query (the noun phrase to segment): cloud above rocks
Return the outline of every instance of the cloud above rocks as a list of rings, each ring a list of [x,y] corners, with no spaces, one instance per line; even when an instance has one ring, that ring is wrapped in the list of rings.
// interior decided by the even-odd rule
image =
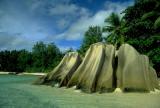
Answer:
[[[88,15],[82,16],[74,23],[65,31],[62,33],[57,35],[57,39],[75,40],[78,40],[83,38],[85,32],[88,28],[90,26],[102,26],[100,27],[104,26],[104,22],[105,18],[106,18],[111,14],[109,13],[115,12],[121,15],[122,11],[128,6],[133,4],[133,1],[123,2],[116,2],[106,1],[104,4],[104,9],[102,10],[100,10],[92,15],[89,15],[89,12]]]
[[[68,42],[67,46],[62,44],[61,45],[57,44],[63,50],[67,48],[73,47],[74,49],[78,48],[79,45],[75,44],[74,45],[71,43],[76,42],[80,43],[81,42],[85,32],[89,26],[95,26],[93,25],[103,26],[104,24],[104,19],[112,12],[114,12],[121,13],[123,9],[124,9],[129,5],[133,4],[133,0],[120,2],[104,1],[103,5],[99,6],[97,3],[97,7],[92,8],[96,8],[101,6],[101,9],[97,10],[96,11],[82,3],[81,4],[83,5],[79,5],[79,0],[77,4],[74,0],[14,0],[14,3],[9,0],[1,0],[0,3],[0,50],[7,49],[11,50],[14,49],[19,49],[24,48],[30,50],[37,40],[38,41],[43,41],[46,43],[53,42],[57,43],[61,43]],[[89,0],[86,2],[92,4],[93,0]]]

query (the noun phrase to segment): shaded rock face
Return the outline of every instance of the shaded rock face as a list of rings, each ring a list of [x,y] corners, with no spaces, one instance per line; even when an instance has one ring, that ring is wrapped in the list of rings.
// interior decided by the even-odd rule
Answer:
[[[119,49],[120,50],[116,51],[114,46],[112,45],[108,45],[104,43],[97,43],[92,45],[91,45],[82,61],[78,53],[76,52],[71,52],[65,55],[61,62],[60,63],[52,72],[48,73],[48,75],[43,77],[39,81],[41,84],[50,83],[48,84],[59,83],[60,88],[62,86],[72,87],[70,86],[75,86],[78,88],[76,89],[81,89],[82,91],[90,93],[95,92],[109,92],[114,91],[114,89],[118,87],[119,88],[124,91],[130,90],[147,91],[153,91],[156,87],[157,89],[159,88],[158,81],[155,70],[149,65],[149,60],[147,56],[139,54],[133,47],[127,44],[123,44]]]
[[[97,79],[96,91],[103,92],[109,92],[113,90],[114,90],[115,86],[116,88],[115,81],[114,67],[115,61],[115,49],[113,45],[106,45],[105,47],[104,54],[104,58],[102,59],[103,63],[103,64],[100,71],[99,75]]]
[[[125,44],[121,46],[118,52],[118,67],[116,73],[117,83],[117,87],[122,89],[123,90],[139,90],[150,91],[155,89],[153,88],[157,88],[158,82],[156,74],[153,68],[149,65],[149,61],[148,57],[144,55],[140,55],[133,47],[127,44]]]
[[[40,84],[50,84],[55,85],[53,84],[59,83],[59,85],[60,87],[66,85],[70,79],[72,75],[78,67],[80,64],[82,60],[78,53],[76,52],[72,52],[68,53],[64,56],[62,60],[57,67],[47,74],[47,76],[42,77],[44,78],[39,78],[41,79],[40,83],[41,82]]]
[[[72,77],[67,86],[69,87],[72,86],[76,85],[76,86],[86,92],[93,92],[99,90],[111,88],[114,86],[112,86],[113,74],[112,76],[113,72],[112,64],[114,53],[114,47],[111,45],[106,45],[102,43],[98,43],[91,45],[91,46],[87,52],[83,61],[77,70]]]

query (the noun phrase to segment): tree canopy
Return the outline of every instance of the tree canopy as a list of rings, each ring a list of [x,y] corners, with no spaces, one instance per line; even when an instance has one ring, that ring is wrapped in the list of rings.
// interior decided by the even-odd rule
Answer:
[[[160,6],[160,1],[156,0],[136,0],[135,4],[134,5],[127,8],[126,9],[124,12],[124,17],[123,17],[126,23],[125,25],[126,29],[124,33],[126,38],[126,42],[127,42],[135,47],[140,53],[148,55],[156,71],[160,72],[160,67],[159,69],[160,61],[160,54],[159,56],[160,50],[160,31],[159,24]]]
[[[44,72],[49,71],[55,67],[60,61],[62,57],[62,54],[57,46],[53,43],[47,44],[42,43],[44,42],[37,42],[33,47],[32,52],[30,52],[24,49],[22,50],[2,51],[0,53],[0,70],[4,71],[21,72],[27,71],[28,72]]]
[[[103,32],[105,32],[109,33],[105,38],[106,42],[108,43],[115,44],[117,46],[118,43],[119,45],[119,46],[124,43],[124,38],[123,34],[124,28],[124,20],[122,18],[121,19],[119,15],[115,13],[111,13],[109,17],[105,19],[106,26],[103,27]]]
[[[102,36],[102,32],[101,27],[97,26],[90,26],[86,32],[85,33],[81,46],[79,50],[80,54],[84,55],[87,50],[90,46],[90,45],[98,42],[102,42],[102,38],[103,40]]]

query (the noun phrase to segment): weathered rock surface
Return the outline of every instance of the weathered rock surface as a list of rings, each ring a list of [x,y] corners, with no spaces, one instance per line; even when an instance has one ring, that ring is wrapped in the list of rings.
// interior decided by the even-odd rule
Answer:
[[[67,86],[69,87],[72,86],[76,85],[78,89],[80,89],[86,92],[88,92],[101,91],[99,92],[110,91],[113,87],[114,89],[113,80],[114,82],[113,71],[113,63],[115,51],[115,49],[113,45],[107,45],[103,43],[97,43],[90,46],[92,47],[89,48],[83,61],[77,70],[72,77]]]
[[[44,83],[48,84],[52,83],[52,85],[58,83],[59,83],[59,86],[62,86],[67,85],[67,84],[70,79],[72,75],[76,70],[80,64],[81,62],[81,58],[77,52],[70,52],[66,54],[63,58],[59,65],[52,71],[47,74],[48,75],[43,78],[41,78],[42,81],[41,82],[42,84],[46,84]]]
[[[103,61],[103,66],[102,64],[101,70],[99,74],[99,76],[97,80],[96,91],[103,92],[108,92],[113,91],[116,86],[115,79],[114,68],[117,68],[113,66],[115,66],[115,49],[113,45],[105,45],[104,57],[102,61]]]
[[[78,53],[76,52],[72,52],[65,55],[65,56],[60,63],[52,72],[48,73],[48,75],[40,79],[39,82],[41,84],[52,84],[59,83],[59,86],[68,86],[66,87],[76,86],[78,90],[79,89],[80,89],[85,92],[91,93],[92,92],[108,92],[112,91],[116,88],[119,88],[124,91],[130,90],[147,91],[154,91],[155,88],[159,89],[158,81],[155,70],[149,65],[149,60],[147,56],[139,54],[133,47],[127,44],[123,44],[119,49],[120,50],[116,51],[114,46],[112,45],[108,45],[104,43],[97,43],[92,45],[91,45],[86,54],[82,62],[80,57]]]
[[[119,49],[118,54],[118,67],[116,73],[117,83],[117,87],[122,89],[123,90],[139,90],[149,91],[153,90],[158,87],[158,82],[156,74],[154,69],[149,65],[149,61],[148,57],[144,55],[140,55],[133,47],[127,44],[123,44]]]

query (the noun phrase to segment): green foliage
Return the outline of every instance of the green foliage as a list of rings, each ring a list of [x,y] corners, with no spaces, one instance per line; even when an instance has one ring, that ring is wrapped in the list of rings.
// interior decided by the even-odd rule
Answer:
[[[159,28],[160,30],[160,17],[158,17],[155,22],[154,24],[154,28],[157,29]]]
[[[149,20],[147,19],[152,20],[156,20],[154,19],[158,17],[158,13],[154,11],[150,11],[152,12],[145,13],[141,18],[143,20]]]
[[[159,69],[160,61],[160,54],[159,56],[160,47],[159,49],[160,43],[160,16],[159,18],[160,12],[160,1],[158,0],[135,0],[135,4],[132,6],[127,7],[123,13],[124,13],[124,17],[123,15],[122,19],[115,13],[111,13],[111,15],[107,18],[105,20],[106,25],[103,29],[104,32],[107,32],[108,35],[105,38],[106,42],[109,43],[114,44],[118,47],[117,45],[121,45],[124,41],[127,42],[136,48],[139,52],[143,54],[147,54],[149,56],[150,60],[152,63],[157,72],[160,72],[160,67]]]
[[[62,55],[60,51],[54,43],[49,44],[45,44],[42,42],[37,42],[33,47],[32,53],[25,50],[16,51],[18,50],[8,51],[1,51],[0,54],[0,70],[3,71],[8,71],[21,72],[25,71],[30,72],[47,72],[53,69],[60,61],[62,57]]]
[[[123,34],[124,28],[124,20],[119,17],[121,16],[117,16],[119,15],[115,13],[111,13],[111,15],[107,18],[105,19],[105,23],[108,25],[103,28],[103,32],[107,32],[109,33],[105,38],[106,42],[108,43],[115,44],[115,45],[119,44],[119,45],[124,43],[124,38]]]
[[[33,67],[31,71],[41,72],[45,72],[43,71],[49,70],[54,67],[58,64],[62,56],[61,52],[59,50],[55,44],[53,43],[47,45],[42,42],[39,42],[35,44],[32,51],[33,63]]]
[[[96,42],[101,42],[102,40],[102,32],[100,27],[98,26],[90,26],[86,32],[85,33],[83,41],[81,46],[79,50],[78,51],[83,57],[85,53],[87,51],[91,44],[98,43]]]
[[[22,68],[18,67],[18,59],[20,52],[21,51],[12,50],[14,51],[1,51],[0,54],[0,70],[8,71],[9,70],[14,72],[17,71],[21,71],[21,69]]]
[[[23,71],[24,71],[28,69],[32,63],[33,59],[32,61],[32,54],[29,52],[25,50],[21,50],[19,51],[20,53],[18,57],[18,66],[22,72]]]
[[[160,6],[160,1],[156,0],[136,0],[136,1],[134,5],[127,8],[124,12],[125,13],[123,18],[124,18],[126,22],[125,27],[126,28],[124,34],[125,34],[125,38],[127,42],[135,47],[140,53],[148,55],[155,68],[157,72],[160,72],[160,68],[158,66],[160,63],[160,55],[157,53],[159,53],[160,39],[160,31],[158,30],[159,26],[160,19],[158,17],[160,14],[160,10],[159,12]]]
[[[124,18],[127,24],[134,23],[135,21],[136,20],[141,18],[144,14],[145,13],[146,13],[156,10],[156,8],[155,8],[157,5],[157,0],[136,0],[135,4],[132,6],[127,7],[125,11],[123,12],[125,13]]]
[[[44,56],[45,58],[46,49],[46,45],[42,42],[37,42],[33,47],[32,51],[33,63],[33,67],[35,67],[35,71],[41,72],[39,71],[44,71],[45,67],[44,64],[45,66],[45,60]]]

